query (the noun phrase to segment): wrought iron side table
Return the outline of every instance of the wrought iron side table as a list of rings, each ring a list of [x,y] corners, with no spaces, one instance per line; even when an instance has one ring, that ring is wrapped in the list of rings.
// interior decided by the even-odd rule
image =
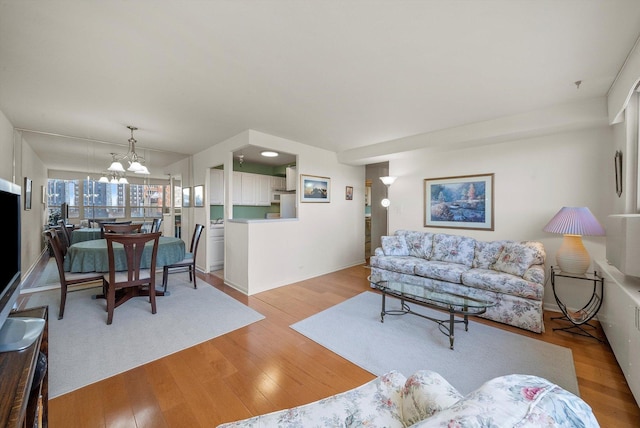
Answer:
[[[602,304],[604,284],[604,278],[595,271],[593,273],[575,274],[563,272],[557,267],[551,266],[551,283],[555,299],[563,315],[559,317],[552,317],[551,320],[565,320],[571,323],[571,326],[553,328],[554,331],[559,330],[574,334],[594,338],[603,344],[604,341],[590,332],[596,329],[596,326],[588,322],[595,317]],[[566,306],[560,299],[556,291],[556,278],[570,278],[592,282],[593,287],[591,296],[587,303],[580,309],[574,312],[569,311]]]

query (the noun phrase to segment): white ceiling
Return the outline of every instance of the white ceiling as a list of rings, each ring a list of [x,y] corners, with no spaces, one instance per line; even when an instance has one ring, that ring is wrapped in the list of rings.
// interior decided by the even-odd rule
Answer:
[[[409,136],[605,95],[640,34],[640,0],[462,0],[386,1],[366,0],[102,1],[48,1],[0,0],[0,109],[16,128],[40,132],[23,134],[49,168],[60,169],[87,168],[100,169],[110,161],[109,151],[127,151],[104,143],[127,144],[129,124],[136,126],[137,151],[143,151],[153,173],[180,156],[196,153],[249,128],[338,152]],[[76,137],[71,139],[48,134]]]

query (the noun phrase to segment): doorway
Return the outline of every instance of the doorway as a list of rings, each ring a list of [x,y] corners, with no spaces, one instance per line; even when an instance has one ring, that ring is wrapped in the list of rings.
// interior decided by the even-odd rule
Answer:
[[[366,165],[365,174],[365,187],[366,191],[364,212],[365,230],[365,258],[368,263],[370,257],[381,244],[381,236],[388,235],[388,210],[382,206],[380,202],[387,197],[387,187],[380,181],[379,177],[385,176],[389,175],[389,162],[382,162],[380,163]]]

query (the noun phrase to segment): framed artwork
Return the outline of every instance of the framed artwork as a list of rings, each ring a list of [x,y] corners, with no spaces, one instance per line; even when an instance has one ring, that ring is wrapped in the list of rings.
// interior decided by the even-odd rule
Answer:
[[[32,180],[26,177],[24,179],[24,210],[30,210],[32,206]]]
[[[621,198],[622,190],[622,151],[617,150],[615,154],[614,161],[615,176],[616,192],[617,196]]]
[[[300,193],[301,202],[330,202],[330,183],[331,179],[327,177],[323,177],[301,174],[300,178],[301,180],[301,187],[302,191]]]
[[[346,200],[353,200],[353,187],[351,186],[346,186],[346,191],[345,196]]]
[[[187,208],[191,206],[191,188],[189,187],[183,187],[182,190],[182,207],[183,207]]]
[[[46,204],[47,200],[47,195],[46,188],[43,184],[41,187],[41,200],[42,204]]]
[[[197,185],[199,186],[194,186],[194,192],[193,196],[194,200],[194,207],[203,207],[204,205],[204,186],[202,185]]]
[[[494,201],[493,197],[494,183],[494,174],[484,174],[452,177],[424,179],[424,227],[433,227],[467,229],[494,230]]]

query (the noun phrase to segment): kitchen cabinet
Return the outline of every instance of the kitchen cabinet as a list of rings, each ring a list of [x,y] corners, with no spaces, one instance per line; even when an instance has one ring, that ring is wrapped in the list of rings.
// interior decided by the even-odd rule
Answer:
[[[258,206],[270,206],[271,202],[271,176],[258,174],[240,172],[233,171],[233,205]]]
[[[298,178],[297,171],[296,167],[287,167],[286,170],[286,190],[291,191],[296,190],[297,188],[297,184]]]
[[[255,193],[255,204],[259,206],[271,206],[271,176],[265,175],[256,175]]]
[[[599,274],[603,276],[605,280],[603,302],[598,317],[604,332],[634,397],[636,402],[640,403],[640,361],[638,357],[640,350],[640,278],[625,276],[614,267],[609,265],[605,260],[596,260],[594,264]]]
[[[210,169],[210,192],[209,205],[224,205],[224,171],[220,169]]]
[[[210,271],[214,271],[223,269],[224,263],[224,226],[220,225],[215,225],[210,228],[210,234],[209,239],[210,243],[209,248],[209,267]]]
[[[286,189],[286,177],[271,176],[271,190],[274,191],[281,191]]]

